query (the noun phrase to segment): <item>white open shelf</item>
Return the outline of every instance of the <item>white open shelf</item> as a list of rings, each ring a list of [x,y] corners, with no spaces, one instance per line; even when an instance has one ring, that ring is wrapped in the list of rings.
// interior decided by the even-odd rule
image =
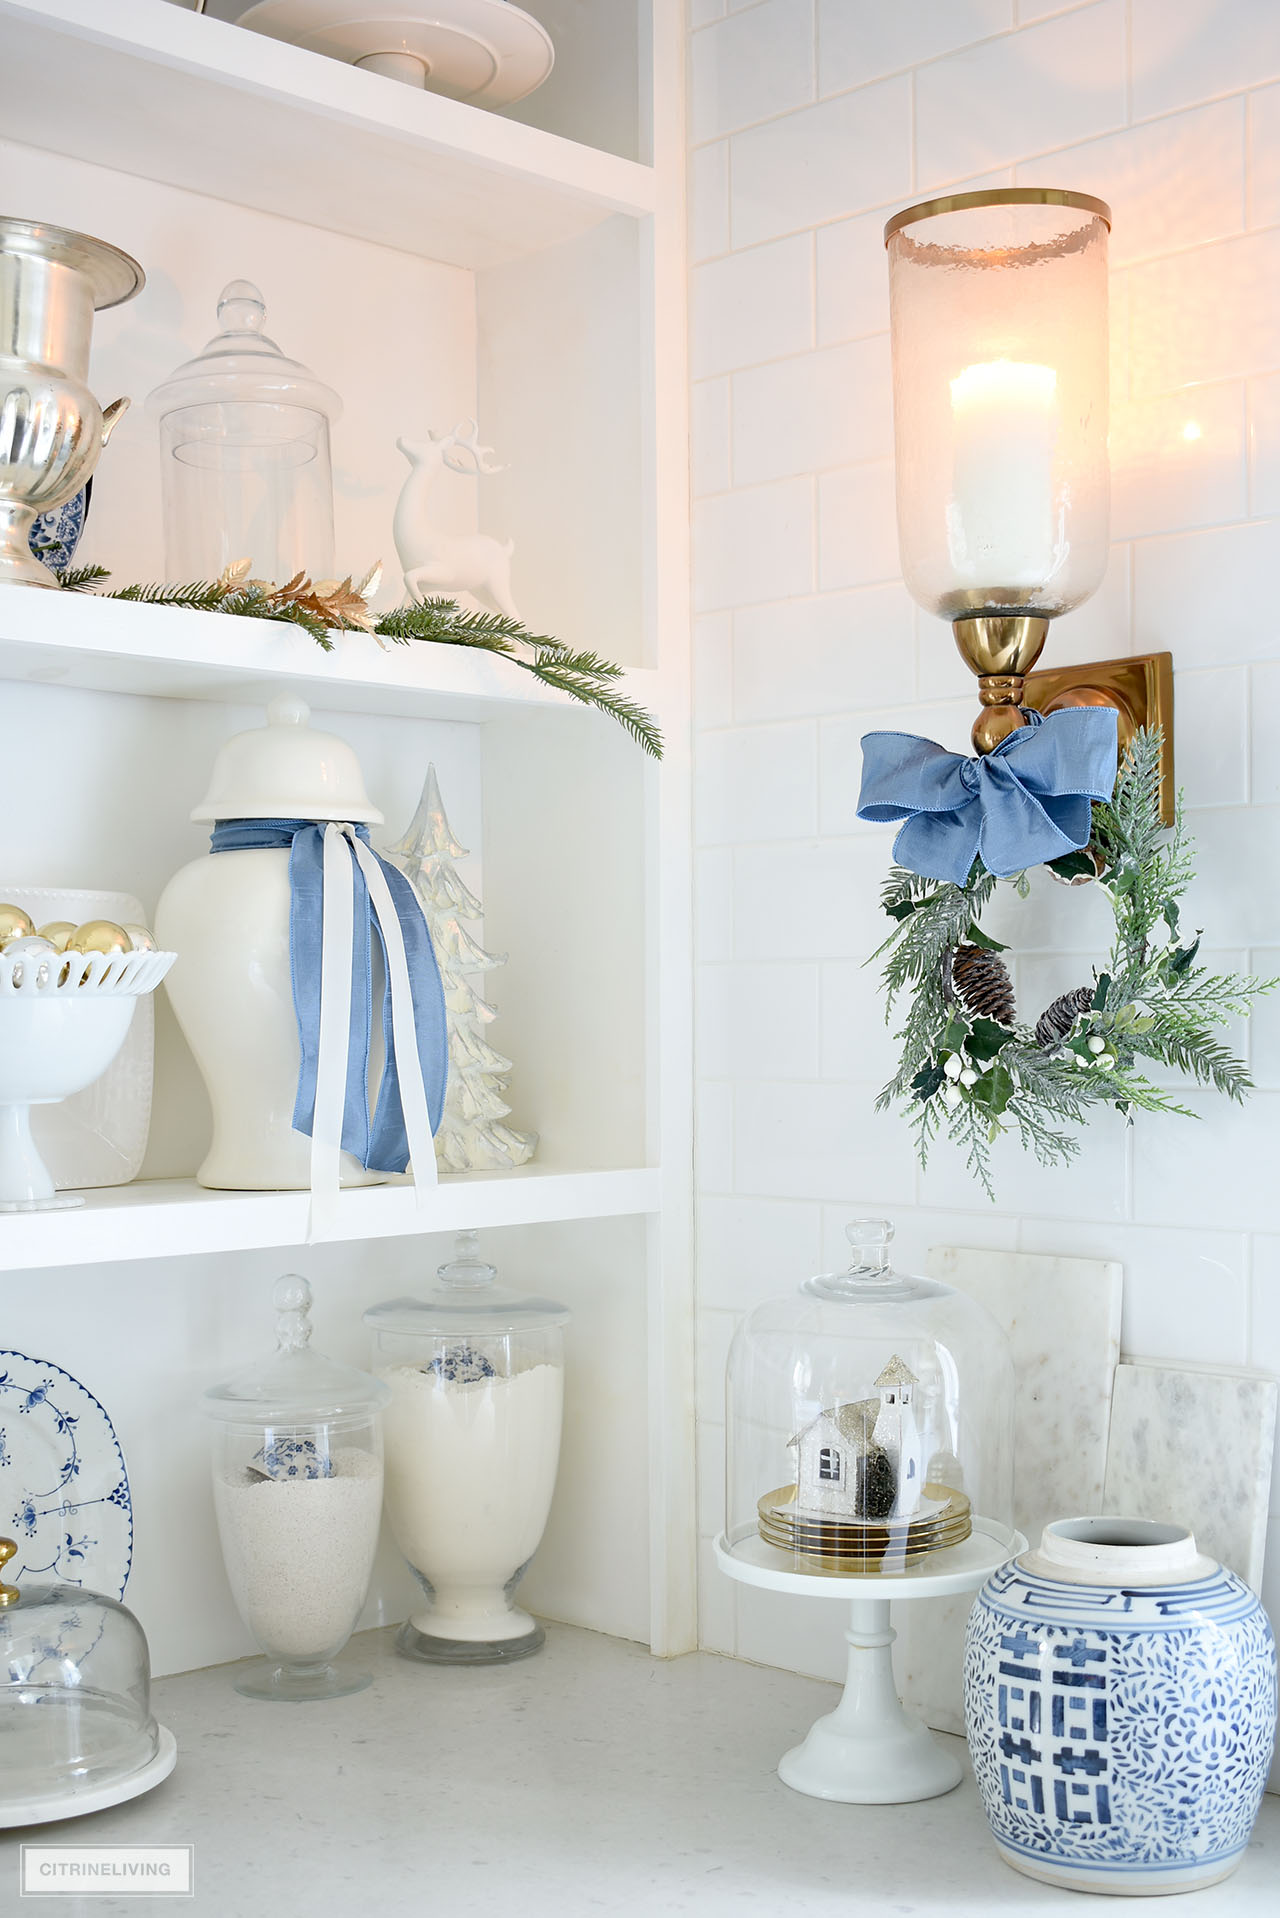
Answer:
[[[403,1183],[343,1193],[332,1241],[313,1261],[334,1336],[360,1357],[359,1314],[372,1299],[419,1284],[423,1235],[513,1229],[498,1250],[510,1280],[569,1302],[576,1350],[559,1504],[531,1586],[546,1613],[680,1652],[696,1641],[696,1535],[692,1435],[690,852],[683,0],[593,0],[560,9],[561,62],[530,110],[556,133],[430,95],[156,0],[0,0],[8,212],[103,234],[139,257],[151,278],[144,298],[98,322],[91,383],[99,396],[142,395],[209,334],[209,304],[230,274],[249,273],[280,310],[279,338],[342,393],[338,553],[391,558],[390,520],[405,472],[394,442],[475,414],[503,469],[476,491],[474,525],[516,543],[517,601],[530,627],[632,662],[620,689],[660,718],[669,752],[657,770],[616,724],[479,650],[336,635],[332,654],[291,626],[48,591],[0,590],[0,673],[17,753],[9,784],[37,798],[11,810],[0,859],[12,879],[126,886],[150,906],[179,864],[203,850],[187,819],[218,746],[280,687],[298,694],[351,742],[389,822],[409,817],[429,758],[439,763],[454,824],[476,858],[486,947],[512,956],[495,983],[496,1041],[512,1061],[513,1124],[540,1133],[540,1158],[520,1171],[444,1179],[420,1211]],[[7,1343],[52,1357],[102,1393],[146,1486],[147,1570],[156,1615],[188,1620],[181,1663],[209,1663],[231,1616],[208,1536],[189,1527],[194,1458],[152,1381],[190,1378],[239,1356],[276,1254],[305,1268],[308,1194],[203,1191],[190,1176],[207,1150],[205,1096],[174,1020],[159,1013],[150,1174],[65,1211],[0,1215]],[[110,450],[83,559],[103,558],[117,583],[163,576],[154,432],[138,405]],[[616,138],[627,152],[655,151],[656,170],[597,148]],[[471,531],[470,498],[449,505]]]
[[[616,212],[639,217],[654,210],[653,173],[642,165],[155,0],[0,0],[0,66],[4,79],[3,137],[138,175],[451,264],[483,269],[575,237]]]
[[[80,1208],[0,1214],[0,1271],[99,1263],[301,1245],[306,1242],[310,1198],[307,1193],[209,1191],[188,1180],[159,1180],[91,1191]],[[420,1211],[411,1185],[403,1183],[347,1191],[340,1195],[337,1228],[325,1238],[330,1242],[638,1215],[657,1211],[661,1176],[657,1168],[566,1171],[535,1165],[503,1173],[445,1176]]]
[[[324,652],[308,634],[287,624],[50,590],[8,588],[0,599],[0,678],[94,690],[254,704],[285,685],[318,709],[387,714],[402,717],[478,721],[520,708],[564,708],[575,703],[515,665],[483,650],[417,642],[401,646],[360,633],[333,633],[334,652]],[[657,700],[657,673],[635,668],[622,683],[628,695],[651,709]],[[614,723],[594,714],[594,724]]]

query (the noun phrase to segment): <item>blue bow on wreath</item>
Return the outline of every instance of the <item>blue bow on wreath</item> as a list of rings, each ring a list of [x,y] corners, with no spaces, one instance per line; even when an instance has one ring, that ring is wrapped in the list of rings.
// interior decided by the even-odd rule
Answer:
[[[1111,799],[1117,772],[1117,712],[1111,707],[1070,708],[1045,716],[1027,708],[1028,724],[1010,734],[986,756],[964,757],[919,736],[893,732],[874,732],[863,737],[863,774],[857,817],[871,822],[906,820],[892,847],[896,863],[920,875],[964,886],[977,856],[992,875],[1007,877],[1087,845],[1091,831],[1091,802]]]

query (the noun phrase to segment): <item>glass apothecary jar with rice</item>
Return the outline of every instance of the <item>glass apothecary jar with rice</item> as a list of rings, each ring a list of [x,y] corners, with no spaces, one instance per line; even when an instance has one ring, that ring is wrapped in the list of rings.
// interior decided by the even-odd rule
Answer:
[[[382,1414],[388,1387],[361,1370],[326,1358],[311,1348],[311,1287],[299,1276],[278,1280],[271,1296],[277,1315],[275,1354],[205,1393],[204,1409],[214,1423],[213,1472],[214,1501],[225,1567],[237,1609],[265,1656],[237,1677],[235,1689],[249,1697],[298,1702],[335,1697],[361,1690],[371,1682],[369,1673],[334,1663],[346,1645],[366,1600],[378,1537],[383,1489]]]
[[[1013,1376],[1008,1342],[994,1318],[978,1300],[938,1281],[895,1270],[889,1251],[894,1227],[887,1220],[865,1219],[846,1228],[852,1256],[848,1269],[806,1279],[792,1294],[758,1307],[738,1329],[730,1351],[727,1384],[727,1551],[757,1568],[846,1578],[926,1576],[947,1568],[947,1555],[974,1537],[1000,1554],[1012,1548]]]
[[[454,1259],[439,1268],[437,1284],[422,1298],[403,1298],[376,1306],[364,1315],[374,1337],[375,1371],[391,1393],[386,1416],[386,1508],[396,1542],[424,1590],[424,1604],[403,1627],[396,1644],[403,1654],[432,1662],[474,1664],[504,1662],[538,1651],[545,1633],[532,1617],[512,1604],[512,1594],[542,1539],[555,1487],[561,1436],[564,1373],[563,1328],[571,1315],[561,1303],[516,1292],[498,1283],[496,1269],[478,1256],[476,1233],[459,1234]]]

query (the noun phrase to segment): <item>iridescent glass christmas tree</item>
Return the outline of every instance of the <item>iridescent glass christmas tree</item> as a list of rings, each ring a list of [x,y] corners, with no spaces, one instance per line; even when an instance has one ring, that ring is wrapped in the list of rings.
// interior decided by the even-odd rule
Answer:
[[[436,1139],[436,1159],[442,1172],[463,1172],[509,1168],[527,1163],[536,1148],[538,1135],[518,1132],[503,1123],[511,1108],[501,1098],[513,1063],[489,1044],[484,1032],[497,1013],[476,988],[475,978],[506,963],[506,956],[485,952],[462,922],[482,920],[483,905],[457,871],[457,862],[468,854],[452,834],[443,806],[434,765],[429,766],[423,792],[410,827],[385,854],[411,881],[422,902],[440,970],[448,1018],[449,1076],[443,1117]]]

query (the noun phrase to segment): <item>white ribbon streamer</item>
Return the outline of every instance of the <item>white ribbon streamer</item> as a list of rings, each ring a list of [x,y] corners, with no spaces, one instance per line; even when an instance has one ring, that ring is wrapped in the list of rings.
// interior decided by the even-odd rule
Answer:
[[[378,861],[348,822],[328,822],[324,833],[320,1019],[317,1050],[317,1073],[310,1160],[311,1192],[306,1243],[333,1238],[337,1229],[352,994],[356,988],[351,966],[354,919],[354,879],[348,845],[363,872],[383,939],[392,1009],[392,1040],[418,1209],[422,1211],[438,1177],[426,1089],[420,1061],[407,955],[394,901]]]
[[[306,1243],[332,1237],[336,1231],[352,993],[354,988],[351,961],[354,926],[354,885],[344,838],[350,827],[329,821],[324,832],[320,1015],[317,1050],[317,1073],[310,1158],[311,1194]]]
[[[370,898],[383,935],[391,997],[393,1046],[418,1211],[424,1208],[430,1191],[439,1181],[427,1096],[418,1045],[407,955],[399,918],[391,892],[378,860],[350,828],[345,828],[369,889]]]

